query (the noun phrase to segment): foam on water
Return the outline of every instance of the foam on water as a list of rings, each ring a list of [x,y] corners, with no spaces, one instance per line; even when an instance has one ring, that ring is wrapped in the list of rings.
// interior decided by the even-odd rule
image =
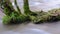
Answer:
[[[25,29],[20,33],[25,34],[51,34],[43,30],[39,29],[31,28],[27,28],[29,29]]]

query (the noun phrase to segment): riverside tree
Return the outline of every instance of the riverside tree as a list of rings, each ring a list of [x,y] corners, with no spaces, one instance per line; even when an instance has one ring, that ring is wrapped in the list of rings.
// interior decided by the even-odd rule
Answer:
[[[24,2],[24,13],[27,15],[37,15],[37,14],[31,11],[29,7],[29,3],[28,0],[23,0]]]
[[[27,20],[27,16],[22,14],[17,4],[17,2],[18,1],[14,0],[14,2],[16,6],[17,10],[15,10],[11,2],[9,1],[11,0],[6,0],[2,1],[2,6],[5,8],[3,10],[5,11],[3,11],[5,15],[3,18],[3,24],[16,24],[24,22]]]

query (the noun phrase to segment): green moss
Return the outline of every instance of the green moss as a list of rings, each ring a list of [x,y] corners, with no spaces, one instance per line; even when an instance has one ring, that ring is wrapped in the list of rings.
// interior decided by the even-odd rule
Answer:
[[[39,12],[37,17],[36,18],[38,19],[35,20],[34,18],[35,22],[33,23],[37,23],[35,24],[45,22],[50,22],[59,21],[60,19],[60,9],[53,9],[51,10],[50,10],[47,12],[40,13],[39,15]]]
[[[24,13],[27,15],[35,15],[33,16],[38,15],[30,10],[28,0],[24,0]]]
[[[3,24],[15,24],[22,23],[28,20],[29,18],[27,15],[23,14],[21,14],[21,12],[17,4],[16,0],[15,0],[15,4],[17,8],[17,11],[15,10],[9,0],[5,0],[4,5],[3,3],[4,8],[4,12],[6,16],[3,18]],[[7,3],[7,1],[8,1],[8,2]],[[6,7],[6,5],[7,5],[7,6]]]
[[[11,2],[9,1],[11,0],[5,0],[2,2],[2,6],[5,8],[3,9],[5,14],[8,15],[9,15],[16,10],[14,9]]]
[[[38,12],[33,12],[29,9],[29,5],[28,0],[24,0],[24,14],[22,14],[20,10],[18,4],[17,6],[17,1],[15,0],[15,4],[17,9],[17,11],[13,8],[12,3],[8,0],[4,0],[3,4],[2,4],[4,8],[4,12],[6,16],[3,17],[3,24],[17,24],[22,23],[26,21],[31,20],[32,22],[38,24],[36,23],[49,22],[57,20],[60,20],[60,9],[54,9],[50,10],[47,12],[42,11]]]
[[[14,1],[17,8],[18,13],[22,14],[21,13],[21,11],[18,5],[16,0]]]
[[[3,19],[3,24],[9,24],[11,19],[11,17],[9,16],[4,16]]]
[[[33,12],[30,10],[28,0],[24,0],[24,12],[28,17],[27,18],[33,22],[35,21],[37,14],[38,13]]]
[[[19,24],[20,22],[20,24],[28,20],[27,16],[20,14],[21,15],[16,14],[18,13],[12,12],[11,16],[4,16],[3,20],[3,24]]]

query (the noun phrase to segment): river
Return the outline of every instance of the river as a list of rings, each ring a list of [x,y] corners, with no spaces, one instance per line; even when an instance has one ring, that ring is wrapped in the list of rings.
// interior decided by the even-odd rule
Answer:
[[[23,24],[13,25],[3,25],[2,20],[2,18],[4,15],[0,9],[0,34],[60,34],[60,21],[56,22],[46,23],[40,24],[36,24],[38,25],[31,23],[27,24]],[[30,10],[35,11],[45,10],[44,11],[50,10],[55,8],[59,8],[60,6],[60,0],[29,0],[29,2]],[[22,12],[23,10],[23,0],[17,0],[19,6],[21,10]],[[15,0],[11,0],[12,2],[13,3],[14,1]],[[15,4],[13,4],[13,5],[14,5]]]
[[[29,0],[29,5],[31,10],[33,11],[37,11],[44,10],[45,11],[50,10],[55,8],[59,8],[60,6],[60,0]],[[23,0],[17,0],[19,6],[23,11]],[[11,0],[13,2],[15,1],[13,0],[13,1]]]

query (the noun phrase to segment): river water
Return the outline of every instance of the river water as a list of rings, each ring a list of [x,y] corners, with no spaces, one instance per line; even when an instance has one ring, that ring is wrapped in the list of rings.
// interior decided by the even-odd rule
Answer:
[[[60,0],[29,0],[29,5],[31,10],[33,11],[37,11],[44,10],[45,11],[56,8],[60,8]],[[23,11],[23,0],[17,0],[19,6]],[[14,1],[15,0],[11,1],[14,2]]]
[[[60,34],[60,21],[57,22],[53,22],[53,23],[43,23],[43,24],[38,24],[38,25],[34,24],[32,22],[28,24],[18,24],[18,25],[4,25],[2,24],[2,17],[5,15],[2,13],[2,11],[0,10],[0,34]],[[44,11],[51,10],[51,9],[58,8],[60,7],[60,0],[29,0],[29,6],[30,6],[30,8],[32,11],[40,11],[40,10],[44,10]],[[22,12],[23,11],[23,0],[17,0],[19,6]],[[14,2],[14,0],[11,0],[12,1],[12,4]],[[13,4],[13,5],[15,5]],[[15,6],[14,6],[15,7]]]

